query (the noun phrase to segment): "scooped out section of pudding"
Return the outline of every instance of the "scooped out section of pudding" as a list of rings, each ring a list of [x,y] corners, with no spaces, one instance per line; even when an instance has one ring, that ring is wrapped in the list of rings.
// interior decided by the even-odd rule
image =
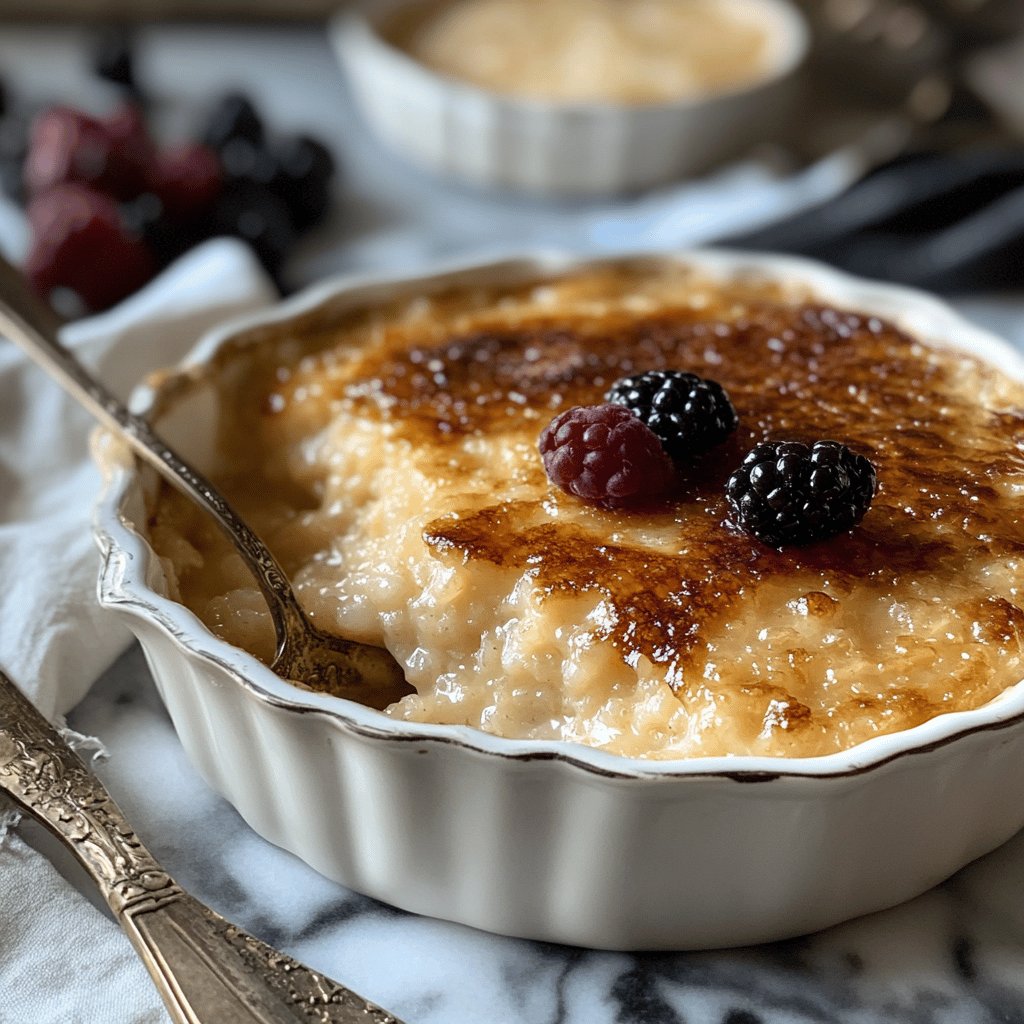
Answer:
[[[221,485],[279,557],[315,622],[348,637],[385,645],[401,661],[416,692],[386,710],[399,719],[468,725],[507,737],[570,740],[631,757],[666,759],[713,755],[812,756],[840,751],[877,735],[903,730],[944,712],[979,707],[1021,679],[1024,453],[1024,385],[958,351],[928,345],[871,316],[828,307],[807,290],[748,279],[717,282],[672,261],[630,261],[523,285],[456,289],[285,326],[256,345],[227,349],[210,370],[221,383]],[[585,503],[550,484],[540,460],[537,437],[554,416],[575,405],[594,405],[623,376],[668,368],[719,381],[735,406],[739,426],[717,448],[678,468],[674,489],[644,508],[608,509]],[[861,524],[826,540],[776,550],[731,523],[725,483],[753,445],[766,440],[814,441],[835,438],[872,461],[879,489]],[[148,527],[173,593],[216,633],[270,661],[273,632],[261,598],[246,570],[209,523],[169,489],[161,490]]]

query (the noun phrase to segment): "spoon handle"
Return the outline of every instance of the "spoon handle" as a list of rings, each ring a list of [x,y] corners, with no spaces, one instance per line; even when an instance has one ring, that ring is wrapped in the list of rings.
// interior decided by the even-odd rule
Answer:
[[[279,655],[291,627],[298,626],[291,634],[297,636],[304,616],[285,574],[266,546],[255,533],[234,511],[223,496],[205,477],[186,462],[158,436],[145,419],[133,413],[86,370],[71,352],[57,340],[57,319],[27,288],[20,273],[0,256],[0,332],[16,344],[110,431],[127,441],[138,455],[152,466],[166,479],[208,510],[254,574],[261,590],[271,607],[280,613],[273,615]]]
[[[144,846],[102,784],[18,688],[0,670],[0,789],[56,836],[88,872],[150,972],[175,1024],[399,1024],[395,1017],[327,977],[278,952],[232,924],[181,889]]]

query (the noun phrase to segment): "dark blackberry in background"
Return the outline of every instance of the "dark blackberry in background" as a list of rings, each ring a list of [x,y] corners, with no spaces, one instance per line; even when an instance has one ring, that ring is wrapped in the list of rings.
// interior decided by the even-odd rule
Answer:
[[[231,92],[220,98],[209,113],[200,135],[201,141],[215,150],[220,151],[229,142],[236,139],[243,139],[255,146],[261,146],[264,138],[264,129],[263,122],[252,101],[240,92]]]
[[[286,204],[294,229],[299,232],[307,231],[321,220],[329,208],[331,183],[335,168],[333,157],[323,144],[307,136],[298,135],[285,138],[272,148],[262,144],[255,144],[244,138],[230,139],[219,151],[225,178],[228,182],[239,182],[264,188]]]
[[[219,154],[225,182],[224,190],[214,209],[213,223],[217,229],[250,241],[267,270],[277,279],[287,250],[298,236],[320,223],[330,207],[332,181],[336,171],[335,160],[326,146],[315,138],[301,134],[270,137],[251,100],[236,92],[222,98],[208,116],[202,138]]]
[[[753,448],[726,483],[726,494],[735,524],[771,547],[805,544],[843,533],[859,523],[869,508],[878,486],[875,467],[865,458],[837,441],[821,440],[810,446],[800,442],[785,441],[763,442]]]
[[[327,147],[317,140],[307,135],[298,135],[286,138],[276,151],[279,173],[275,181],[278,194],[286,203],[297,231],[304,231],[321,221],[329,208],[331,183],[336,171],[335,161]]]
[[[102,31],[95,46],[92,66],[97,76],[121,87],[135,98],[140,95],[135,76],[134,35],[129,28],[121,26],[113,26]]]
[[[668,455],[676,462],[684,462],[706,452],[729,436],[738,424],[737,414],[727,394],[720,384],[688,372],[668,370],[647,372],[618,380],[606,394],[607,400],[630,410],[657,435]]]
[[[243,182],[256,185],[276,191],[280,169],[277,161],[270,151],[261,143],[255,143],[239,136],[228,140],[218,151],[225,178],[229,181]]]
[[[121,218],[126,230],[142,238],[161,267],[165,266],[202,240],[202,232],[191,226],[178,222],[167,216],[164,204],[158,196],[148,191],[121,206]]]
[[[295,239],[295,232],[286,204],[269,190],[250,183],[234,182],[228,184],[215,206],[213,220],[216,232],[234,235],[250,244],[263,265],[277,282],[285,256]]]

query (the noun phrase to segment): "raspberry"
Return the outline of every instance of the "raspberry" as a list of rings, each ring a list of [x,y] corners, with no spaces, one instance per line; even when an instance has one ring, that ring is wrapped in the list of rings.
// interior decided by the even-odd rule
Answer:
[[[149,188],[160,200],[168,217],[193,220],[211,208],[220,193],[223,179],[220,161],[213,150],[201,144],[187,143],[161,151],[157,154],[149,173]]]
[[[681,462],[707,451],[725,439],[737,426],[738,418],[729,398],[720,384],[688,372],[674,371],[651,371],[617,380],[605,397],[608,401],[625,407],[634,413],[657,435],[666,451],[673,460]]]
[[[149,134],[145,113],[137,103],[124,102],[109,116],[102,123],[111,141],[125,177],[124,191],[111,193],[119,197],[135,195],[145,187],[145,180],[154,156],[154,143]]]
[[[60,184],[75,182],[122,199],[132,198],[143,189],[151,148],[141,115],[134,106],[121,107],[108,121],[102,121],[66,107],[57,107],[47,110],[34,120],[24,172],[25,187],[29,195],[38,195]]]
[[[70,288],[92,311],[107,308],[137,289],[152,277],[156,269],[153,257],[141,239],[125,230],[120,220],[116,203],[109,197],[76,184],[65,184],[52,189],[30,202],[27,212],[33,231],[33,242],[25,266],[25,273],[38,293],[46,299],[56,287]]]
[[[563,490],[589,503],[608,508],[616,508],[643,503],[658,496],[668,489],[673,477],[673,467],[654,433],[626,408],[612,404],[572,408],[554,418],[541,434],[539,444],[542,459],[549,479]]]
[[[726,493],[736,524],[765,543],[775,547],[808,543],[847,531],[860,522],[870,505],[876,491],[877,481],[875,468],[868,460],[836,441],[821,440],[811,446],[798,442],[765,442],[755,446],[726,483]]]

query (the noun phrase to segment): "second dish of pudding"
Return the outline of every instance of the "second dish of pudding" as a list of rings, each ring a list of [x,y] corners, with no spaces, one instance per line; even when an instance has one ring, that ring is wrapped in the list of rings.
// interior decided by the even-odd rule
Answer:
[[[412,6],[385,26],[385,36],[410,55],[434,71],[495,92],[536,100],[569,103],[660,103],[701,98],[748,86],[769,74],[776,56],[778,27],[771,11],[751,0],[543,0],[456,0]]]

